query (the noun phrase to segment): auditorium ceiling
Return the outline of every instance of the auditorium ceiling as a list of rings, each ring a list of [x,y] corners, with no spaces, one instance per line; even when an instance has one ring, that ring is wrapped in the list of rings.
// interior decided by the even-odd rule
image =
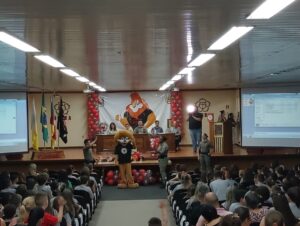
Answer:
[[[203,66],[196,69],[192,76],[188,76],[176,83],[177,88],[185,90],[200,89],[216,89],[263,86],[300,85],[300,0],[297,1],[269,20],[253,21],[246,20],[247,16],[264,1],[260,0],[101,0],[0,0],[0,28],[23,39],[43,52],[51,55],[67,66],[110,91],[131,90],[156,90],[201,53],[206,52],[208,47],[231,27],[235,25],[251,25],[256,27],[236,43],[217,53],[216,57]],[[82,91],[86,85],[34,59],[32,54],[25,54],[0,42],[0,90],[59,91]]]

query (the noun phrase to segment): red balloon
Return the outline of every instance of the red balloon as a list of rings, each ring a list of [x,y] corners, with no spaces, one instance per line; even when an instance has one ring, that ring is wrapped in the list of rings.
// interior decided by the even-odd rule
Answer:
[[[107,182],[107,184],[112,186],[113,184],[114,186],[114,180],[113,179],[109,179]]]
[[[113,178],[114,176],[114,172],[111,170],[107,172],[106,176],[109,178]]]
[[[176,114],[178,116],[182,113],[179,111],[177,111]]]

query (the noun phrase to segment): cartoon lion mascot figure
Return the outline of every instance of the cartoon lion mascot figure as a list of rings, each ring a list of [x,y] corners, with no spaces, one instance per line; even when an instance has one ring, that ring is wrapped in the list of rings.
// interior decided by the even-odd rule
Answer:
[[[116,144],[115,149],[115,153],[117,156],[116,160],[117,159],[119,167],[120,175],[120,179],[118,184],[118,188],[135,188],[139,187],[139,184],[135,183],[134,184],[134,180],[132,176],[131,163],[131,157],[132,151],[135,147],[135,140],[132,133],[126,130],[120,130],[115,134],[114,139]]]
[[[154,113],[150,108],[146,101],[136,92],[133,92],[130,94],[131,102],[128,106],[127,104],[123,117],[120,116],[122,115],[116,115],[115,118],[118,121],[125,127],[126,124],[129,124],[134,130],[138,125],[138,121],[142,121],[145,127],[145,128],[149,128],[155,121],[156,117]]]

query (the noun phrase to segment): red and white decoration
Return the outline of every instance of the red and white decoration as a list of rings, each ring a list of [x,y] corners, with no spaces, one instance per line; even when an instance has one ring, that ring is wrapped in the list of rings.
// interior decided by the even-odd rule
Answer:
[[[88,95],[87,107],[88,111],[88,137],[89,139],[93,139],[98,132],[100,131],[99,122],[99,107],[100,99],[98,94],[97,93],[93,93]]]
[[[180,91],[173,91],[172,90],[170,99],[171,103],[171,118],[172,122],[176,122],[177,127],[179,127],[182,132],[183,130],[183,120],[182,103],[182,96]]]

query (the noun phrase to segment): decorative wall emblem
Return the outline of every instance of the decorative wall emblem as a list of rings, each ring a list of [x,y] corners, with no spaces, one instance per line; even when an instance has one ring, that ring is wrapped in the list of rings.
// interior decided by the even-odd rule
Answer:
[[[200,112],[208,112],[209,110],[209,108],[211,104],[211,102],[203,98],[200,98],[195,104],[195,105],[198,109]]]

